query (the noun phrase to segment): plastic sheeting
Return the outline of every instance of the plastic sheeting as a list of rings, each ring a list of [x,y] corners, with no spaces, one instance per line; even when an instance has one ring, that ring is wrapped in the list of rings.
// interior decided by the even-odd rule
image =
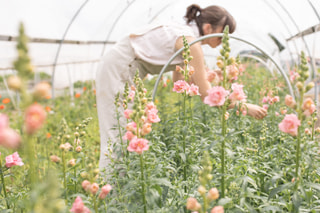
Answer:
[[[224,7],[237,19],[237,28],[235,35],[251,42],[262,48],[276,58],[279,62],[285,66],[289,64],[291,59],[296,59],[301,50],[311,57],[320,58],[320,32],[313,33],[287,41],[291,37],[306,29],[319,24],[320,0],[234,0],[214,1],[204,0],[193,1],[187,0],[119,0],[115,1],[105,0],[51,0],[47,1],[35,0],[9,0],[0,0],[0,36],[17,36],[19,23],[23,21],[28,37],[33,38],[42,38],[82,42],[87,41],[110,42],[110,44],[68,44],[63,42],[51,43],[29,43],[30,54],[37,71],[42,71],[50,74],[55,70],[55,88],[60,88],[68,86],[70,82],[94,78],[98,62],[100,58],[114,42],[137,27],[154,21],[171,20],[182,22],[187,6],[193,3],[197,3],[202,7],[214,4]],[[0,38],[0,70],[3,74],[5,69],[11,71],[12,61],[16,58],[15,42]],[[243,51],[252,50],[252,47],[238,41],[231,41],[232,54],[237,54]],[[212,65],[218,51],[204,46],[205,53],[209,65]],[[278,47],[270,35],[277,39],[285,49],[280,52]],[[56,61],[57,65],[53,66]]]

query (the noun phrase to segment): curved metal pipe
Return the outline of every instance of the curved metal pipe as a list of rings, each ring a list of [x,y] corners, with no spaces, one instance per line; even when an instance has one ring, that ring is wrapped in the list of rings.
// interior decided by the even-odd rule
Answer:
[[[55,98],[54,87],[55,71],[58,58],[60,53],[61,47],[70,28],[76,18],[85,5],[87,4],[89,0],[86,0],[80,7],[75,14],[69,23],[64,33],[60,43],[59,44],[57,52],[55,58],[53,66],[52,77],[51,81],[52,87],[52,96],[53,100]]]
[[[285,27],[291,37],[293,35],[290,30],[281,16],[270,3],[266,0],[264,0],[264,2],[267,6],[271,8],[271,9],[277,16],[281,21],[284,27]],[[294,61],[294,59],[292,55],[293,55],[290,49],[287,41],[286,40],[287,47],[291,57],[291,60]],[[298,54],[298,49],[295,41],[292,41],[294,45],[296,51]]]
[[[136,1],[134,0],[132,0],[132,1],[127,4],[127,5],[121,12],[112,25],[110,31],[109,31],[105,40],[106,43],[109,39],[115,27],[115,26],[118,22],[127,9]],[[105,49],[106,44],[104,44],[102,49],[101,56],[103,56]]]
[[[308,54],[310,56],[310,60],[312,72],[312,79],[314,79],[316,75],[316,71],[313,63],[314,58],[313,60],[309,47],[304,38],[304,36],[301,36],[301,38],[304,44]],[[297,29],[298,31],[299,34],[302,31],[299,28],[299,27],[287,9],[281,4],[279,0],[276,0],[278,3],[287,14]],[[317,101],[318,97],[317,99],[317,94],[315,92],[315,98],[316,102],[319,102]],[[315,83],[314,90],[316,92],[317,90],[317,86]]]
[[[231,35],[229,35],[229,38],[235,39],[241,41],[254,47],[260,51],[264,54],[274,63],[278,70],[282,75],[286,82],[289,89],[290,95],[294,98],[295,98],[290,81],[289,80],[283,69],[279,66],[273,58],[261,48],[250,42],[238,37]],[[162,69],[160,72],[155,84],[152,95],[152,100],[154,101],[158,85],[160,81],[163,74],[171,62],[182,52],[184,48],[181,48],[169,59],[167,63]],[[214,33],[216,34],[211,34],[203,36],[189,43],[190,46],[198,42],[208,38],[219,37],[223,37],[223,33]]]
[[[272,68],[264,61],[260,58],[256,56],[247,54],[241,54],[238,56],[245,58],[250,58],[255,60],[259,62],[265,66],[269,71],[272,75],[273,76],[274,74]]]

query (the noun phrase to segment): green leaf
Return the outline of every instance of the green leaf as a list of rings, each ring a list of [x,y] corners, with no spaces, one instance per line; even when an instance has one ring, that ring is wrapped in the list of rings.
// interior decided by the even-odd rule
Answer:
[[[164,178],[156,178],[152,179],[152,180],[155,184],[167,186],[167,187],[172,188],[172,184],[171,183],[168,179]]]
[[[184,153],[180,153],[179,155],[184,163],[186,162],[186,157]]]
[[[232,200],[231,198],[223,198],[219,200],[218,205],[224,206],[225,205],[233,201]]]
[[[273,197],[278,193],[286,189],[290,189],[293,185],[293,183],[286,183],[284,184],[279,186],[279,187],[272,189],[269,195],[268,199],[272,198]]]

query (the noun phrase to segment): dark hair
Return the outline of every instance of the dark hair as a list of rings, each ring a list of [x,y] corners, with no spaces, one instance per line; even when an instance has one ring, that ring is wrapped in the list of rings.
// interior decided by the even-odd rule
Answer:
[[[203,9],[198,5],[196,4],[191,4],[187,9],[185,17],[188,24],[194,20],[196,23],[198,27],[200,35],[204,35],[202,28],[203,23],[207,23],[211,24],[212,28],[215,29],[218,27],[222,26],[223,28],[228,25],[229,27],[229,33],[233,33],[235,30],[236,26],[236,22],[232,15],[226,10],[223,8],[219,6],[209,6]]]

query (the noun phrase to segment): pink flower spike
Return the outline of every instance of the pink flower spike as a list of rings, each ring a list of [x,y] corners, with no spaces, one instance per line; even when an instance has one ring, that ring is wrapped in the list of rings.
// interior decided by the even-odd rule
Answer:
[[[99,199],[104,199],[109,193],[112,189],[112,186],[108,184],[106,185],[104,185],[101,189],[101,193],[99,195]]]
[[[131,152],[135,152],[142,155],[143,151],[147,151],[149,148],[148,144],[148,140],[142,138],[138,138],[137,137],[133,138],[130,142],[128,148],[127,146],[127,150]]]
[[[132,140],[133,136],[134,138],[135,136],[131,131],[127,131],[123,137],[121,138],[124,140],[130,140],[128,141]]]
[[[71,207],[70,212],[77,213],[90,213],[90,210],[85,206],[84,205],[84,204],[80,196],[79,196],[75,199],[75,203],[74,201],[72,208]]]
[[[147,117],[147,121],[151,123],[155,123],[160,122],[160,118],[158,116],[156,111],[149,110],[148,113]]]
[[[298,126],[302,125],[301,124],[300,120],[298,118],[295,114],[287,114],[279,125],[279,129],[283,132],[287,133],[293,136],[296,136],[298,132]]]
[[[204,102],[204,103],[209,105],[210,106],[222,106],[224,103],[228,94],[229,94],[229,91],[225,90],[223,87],[219,86],[214,86],[216,87],[213,87],[206,92],[208,92],[208,96],[205,97]]]
[[[16,166],[21,166],[25,164],[23,163],[21,158],[19,156],[18,152],[16,152],[14,153],[13,154],[6,157],[5,159],[6,161],[5,165],[7,168],[11,168],[13,166],[18,165]]]

